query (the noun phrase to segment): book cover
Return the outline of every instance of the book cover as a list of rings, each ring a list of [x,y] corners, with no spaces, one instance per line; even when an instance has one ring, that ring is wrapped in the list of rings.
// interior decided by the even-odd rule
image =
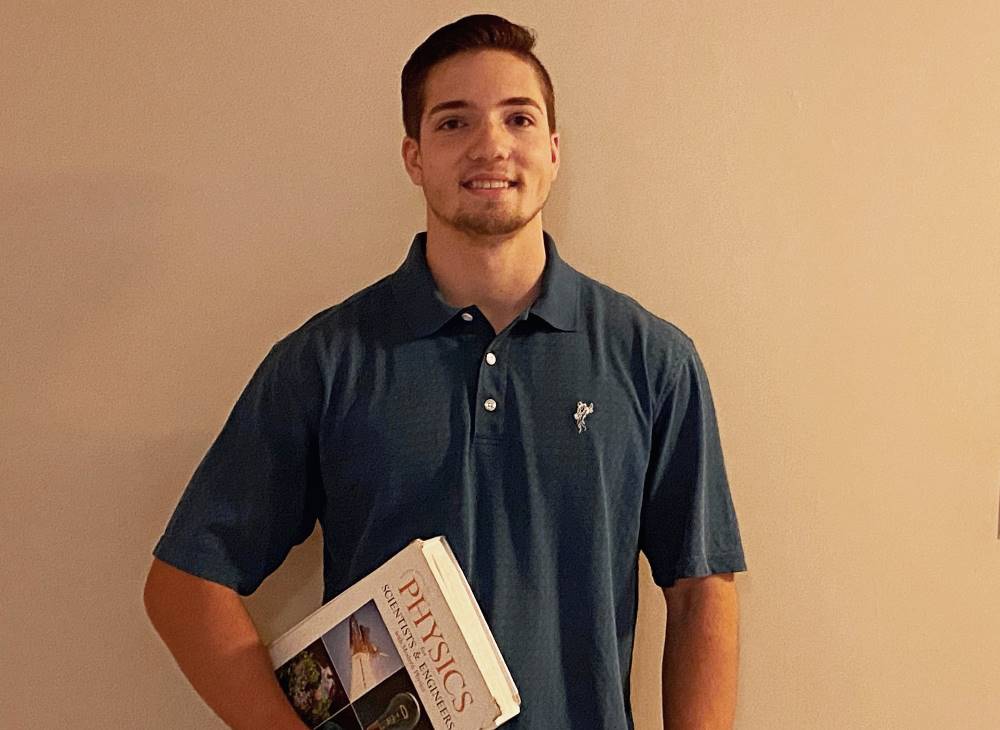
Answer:
[[[478,730],[497,727],[518,713],[520,703],[515,685],[459,565],[443,537],[415,541],[362,580],[327,603],[268,646],[277,679],[302,720],[313,730]]]

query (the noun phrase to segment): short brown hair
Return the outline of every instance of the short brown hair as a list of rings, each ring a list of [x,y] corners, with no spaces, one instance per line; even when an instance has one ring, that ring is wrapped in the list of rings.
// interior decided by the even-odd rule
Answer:
[[[487,14],[476,14],[464,17],[435,31],[415,49],[402,70],[401,87],[403,121],[406,135],[420,142],[420,124],[425,102],[425,84],[430,71],[434,65],[462,52],[481,50],[501,50],[514,54],[532,65],[538,78],[547,111],[547,119],[550,132],[556,131],[556,118],[553,86],[549,74],[532,51],[536,41],[535,31],[513,23],[499,16]]]

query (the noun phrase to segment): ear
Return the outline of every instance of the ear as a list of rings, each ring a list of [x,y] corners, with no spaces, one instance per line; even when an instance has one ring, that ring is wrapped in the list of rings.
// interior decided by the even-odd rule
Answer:
[[[422,186],[422,165],[419,142],[408,136],[403,139],[401,151],[404,166],[414,185]]]
[[[551,161],[553,165],[553,171],[552,180],[554,181],[557,177],[561,158],[560,154],[559,145],[560,138],[558,131],[550,135],[550,149]]]

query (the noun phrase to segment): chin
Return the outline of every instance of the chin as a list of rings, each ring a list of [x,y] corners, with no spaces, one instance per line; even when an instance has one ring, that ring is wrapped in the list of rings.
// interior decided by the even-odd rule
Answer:
[[[458,229],[468,233],[480,236],[497,236],[508,235],[518,232],[526,226],[529,221],[521,219],[506,219],[502,220],[475,218],[457,218],[452,224]]]

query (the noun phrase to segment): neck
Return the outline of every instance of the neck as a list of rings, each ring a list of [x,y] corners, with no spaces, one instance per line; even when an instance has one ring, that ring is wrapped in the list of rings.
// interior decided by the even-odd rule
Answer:
[[[483,312],[497,333],[504,328],[538,297],[546,257],[540,216],[536,216],[527,226],[508,236],[484,237],[470,236],[462,232],[428,225],[427,246],[427,263],[439,291],[450,305],[460,307],[475,305]]]

